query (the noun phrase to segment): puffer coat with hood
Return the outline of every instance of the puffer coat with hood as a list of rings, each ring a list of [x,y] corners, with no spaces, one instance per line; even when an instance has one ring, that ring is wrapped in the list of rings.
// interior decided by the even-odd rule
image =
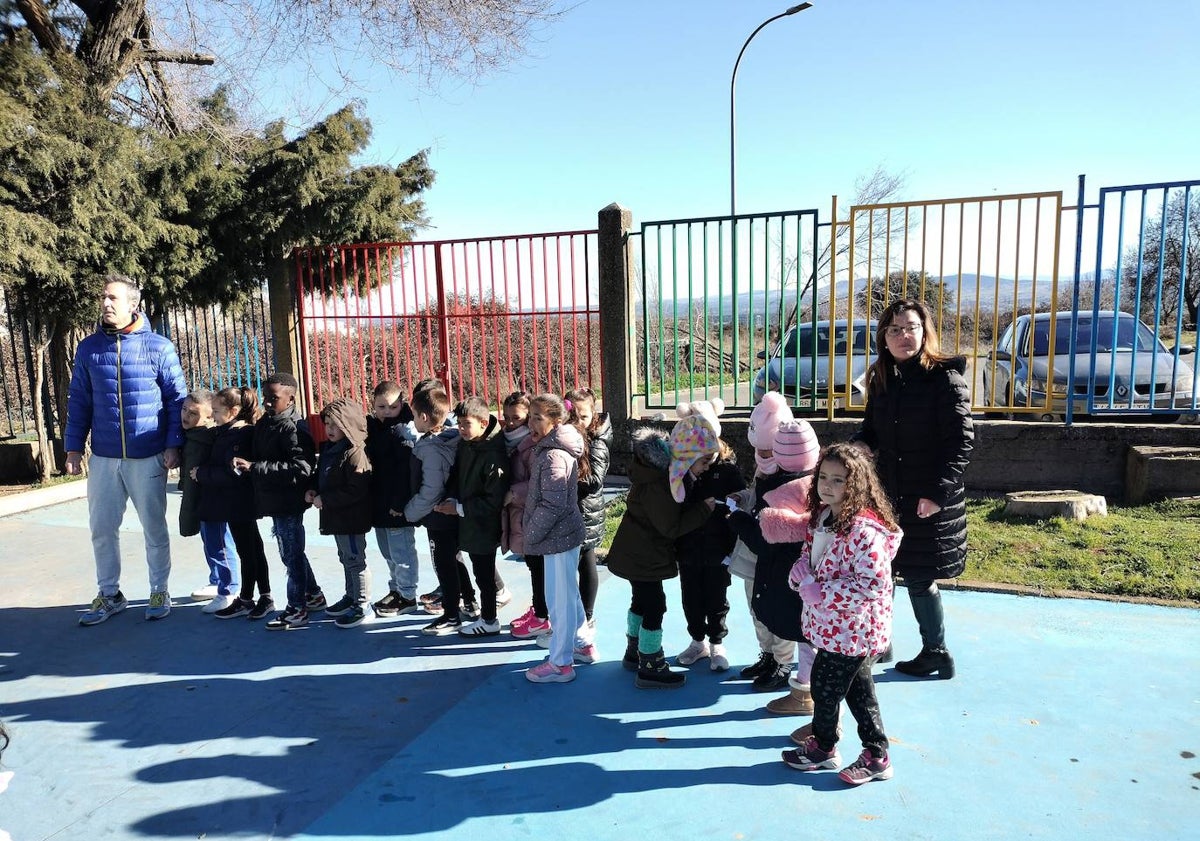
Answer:
[[[897,364],[887,379],[886,391],[868,396],[863,425],[855,437],[875,451],[878,475],[893,504],[904,535],[892,570],[906,579],[912,581],[960,576],[966,565],[966,516],[964,474],[974,442],[968,387],[965,380],[966,358],[955,356],[926,370],[915,357]],[[926,497],[942,509],[932,517],[920,518],[916,513],[919,500]]]
[[[590,466],[590,474],[588,478],[579,482],[579,505],[584,519],[585,529],[584,549],[595,549],[603,539],[606,507],[603,490],[610,464],[610,455],[613,433],[611,422],[607,413],[601,413],[597,431],[589,434],[587,458]]]
[[[319,454],[317,476],[317,489],[321,503],[319,522],[321,534],[344,535],[364,534],[371,529],[373,520],[370,498],[370,480],[371,466],[365,449],[367,430],[366,416],[358,404],[344,398],[332,401],[321,414],[326,424],[333,423],[345,434],[338,442],[326,441]]]
[[[573,425],[563,423],[557,426],[535,444],[523,518],[525,549],[527,554],[544,556],[564,552],[581,546],[584,538],[583,518],[578,505],[578,460],[585,450],[582,435]]]
[[[495,417],[490,417],[489,422],[481,437],[468,441],[460,436],[452,490],[448,490],[448,495],[453,496],[462,507],[463,513],[459,527],[459,546],[463,552],[481,554],[494,553],[500,544],[501,532],[501,511],[510,481],[507,451],[500,424]]]
[[[671,461],[670,443],[666,433],[656,429],[641,429],[633,434],[633,457],[629,469],[630,489],[627,499],[627,507],[607,556],[607,566],[612,573],[627,580],[649,582],[666,580],[678,576],[676,541],[683,535],[702,526],[711,513],[704,501],[676,502],[669,487],[668,471]]]

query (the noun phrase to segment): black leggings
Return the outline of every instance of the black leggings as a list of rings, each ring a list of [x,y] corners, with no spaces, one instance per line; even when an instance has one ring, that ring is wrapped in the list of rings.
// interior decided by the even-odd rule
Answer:
[[[654,631],[661,630],[664,617],[667,611],[665,591],[661,581],[646,582],[640,581],[631,581],[632,594],[630,611],[642,618],[642,628],[648,631]]]
[[[832,750],[838,739],[838,719],[841,702],[844,698],[858,725],[858,732],[863,745],[876,759],[887,755],[889,744],[882,722],[871,671],[873,657],[849,657],[818,649],[811,673],[811,692],[815,707],[812,726],[812,731],[822,750]]]
[[[241,580],[240,599],[253,600],[256,585],[260,596],[268,596],[271,592],[268,563],[257,521],[253,520],[228,522],[228,527],[239,556]]]
[[[535,615],[540,619],[544,620],[548,619],[548,607],[545,594],[545,582],[544,555],[525,555],[524,559],[530,572],[532,591],[532,598]]]
[[[594,608],[598,592],[599,581],[595,548],[581,548],[578,566],[579,590],[586,617],[590,621],[593,617]]]
[[[726,619],[730,608],[726,593],[731,584],[731,576],[728,567],[722,564],[709,565],[695,564],[682,564],[680,568],[680,582],[683,608],[689,634],[693,640],[703,640],[706,636],[714,644],[722,643],[727,634]]]

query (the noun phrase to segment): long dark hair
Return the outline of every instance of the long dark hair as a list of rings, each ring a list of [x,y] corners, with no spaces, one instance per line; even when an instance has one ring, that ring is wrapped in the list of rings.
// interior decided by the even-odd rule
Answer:
[[[885,309],[878,321],[876,335],[877,358],[867,371],[866,381],[868,396],[877,396],[884,393],[896,362],[886,344],[886,331],[902,312],[912,311],[917,313],[922,325],[922,343],[916,357],[920,365],[927,370],[953,357],[941,350],[936,327],[930,310],[923,302],[911,299],[902,299],[894,302]]]
[[[261,414],[257,391],[251,387],[228,387],[217,392],[213,397],[214,402],[218,402],[229,410],[236,410],[234,421],[243,421],[249,424],[254,424]]]

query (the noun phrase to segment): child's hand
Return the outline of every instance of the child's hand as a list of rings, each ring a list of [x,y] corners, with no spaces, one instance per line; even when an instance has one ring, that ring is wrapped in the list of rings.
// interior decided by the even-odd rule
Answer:
[[[716,500],[712,497],[708,497],[703,502],[710,512],[714,511],[716,506]]]
[[[448,498],[434,506],[434,511],[445,515],[457,516],[457,501],[452,498]]]
[[[505,506],[511,505],[515,498],[513,491],[509,489],[506,493],[503,504]]]
[[[312,501],[313,507],[319,510],[323,507],[322,499],[319,494],[314,494]]]
[[[198,467],[192,467],[189,472],[190,478],[194,481],[199,482],[198,477]]]
[[[930,500],[925,498],[921,498],[918,503],[916,513],[919,518],[927,518],[935,515],[942,510],[940,506]]]
[[[799,593],[803,601],[810,604],[816,604],[822,602],[822,593],[820,585],[809,576],[803,581],[799,589]]]
[[[253,464],[244,458],[240,457],[234,457],[232,460],[232,467],[235,472],[249,470]]]
[[[317,496],[317,492],[313,490],[309,490],[305,492],[304,498],[307,503],[312,504]]]

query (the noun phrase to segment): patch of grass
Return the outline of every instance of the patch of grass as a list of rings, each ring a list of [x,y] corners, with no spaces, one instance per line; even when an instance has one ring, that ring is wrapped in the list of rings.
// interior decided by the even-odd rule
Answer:
[[[607,508],[605,524],[605,532],[599,548],[606,552],[611,545],[620,521],[626,510],[626,497],[622,495],[611,502]]]
[[[968,500],[968,567],[963,578],[1056,590],[1073,590],[1117,596],[1137,596],[1200,602],[1200,500],[1171,500],[1140,507],[1109,507],[1107,517],[1092,517],[1082,522],[1056,518],[1046,520],[1004,517],[1002,499]]]

